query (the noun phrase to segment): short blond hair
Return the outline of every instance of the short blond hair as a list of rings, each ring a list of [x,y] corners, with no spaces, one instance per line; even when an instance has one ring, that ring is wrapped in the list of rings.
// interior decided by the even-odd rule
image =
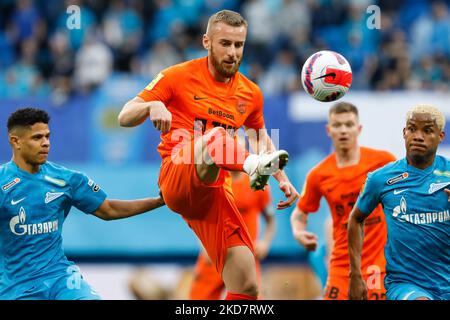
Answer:
[[[438,109],[435,107],[431,105],[424,104],[420,104],[413,107],[407,112],[406,117],[406,121],[407,121],[415,114],[429,114],[436,123],[440,131],[444,131],[446,122],[444,114]]]
[[[210,34],[209,33],[213,25],[222,22],[230,26],[237,27],[243,26],[248,27],[248,23],[247,22],[239,13],[229,10],[222,10],[214,14],[209,18],[206,31],[206,34]]]

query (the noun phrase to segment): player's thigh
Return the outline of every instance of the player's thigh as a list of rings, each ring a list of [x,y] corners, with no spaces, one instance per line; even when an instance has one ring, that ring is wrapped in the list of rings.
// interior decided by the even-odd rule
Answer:
[[[408,283],[391,283],[388,287],[386,295],[388,300],[416,300],[421,298],[425,298],[430,300],[434,300],[432,294],[428,292],[424,289],[416,285]]]
[[[242,290],[252,289],[256,290],[257,286],[256,263],[254,254],[250,248],[244,245],[238,245],[236,246],[228,247],[226,258],[222,273],[222,278],[227,287],[228,290],[234,292],[239,292]]]

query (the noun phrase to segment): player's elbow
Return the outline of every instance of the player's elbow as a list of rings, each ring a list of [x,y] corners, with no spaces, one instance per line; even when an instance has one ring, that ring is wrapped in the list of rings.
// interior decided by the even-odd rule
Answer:
[[[118,122],[120,126],[125,127],[130,127],[130,124],[127,118],[126,113],[123,109],[119,114],[118,117]]]

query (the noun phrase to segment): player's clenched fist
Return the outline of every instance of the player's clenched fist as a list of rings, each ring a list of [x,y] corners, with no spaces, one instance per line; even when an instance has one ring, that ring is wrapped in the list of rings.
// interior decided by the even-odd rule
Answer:
[[[361,276],[362,275],[350,275],[348,296],[350,300],[367,300],[367,288],[365,283]]]
[[[306,250],[311,251],[315,251],[317,247],[318,242],[318,238],[315,234],[305,230],[299,230],[301,231],[294,232],[294,237]]]
[[[160,132],[165,133],[169,131],[171,127],[172,117],[172,115],[167,109],[163,103],[159,103],[157,104],[153,104],[150,108],[150,119],[157,130],[162,131]]]

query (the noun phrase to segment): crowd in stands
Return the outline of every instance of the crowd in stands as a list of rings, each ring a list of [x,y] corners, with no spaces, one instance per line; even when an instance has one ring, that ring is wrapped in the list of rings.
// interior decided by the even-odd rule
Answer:
[[[62,102],[73,93],[84,94],[92,91],[114,72],[138,75],[151,79],[166,66],[205,55],[201,42],[208,18],[213,13],[224,8],[241,12],[248,22],[249,27],[244,60],[240,70],[261,86],[265,94],[282,94],[301,89],[300,70],[307,57],[316,51],[327,49],[338,51],[348,59],[354,72],[352,88],[370,90],[402,90],[406,89],[450,91],[450,0],[380,0],[376,1],[362,0],[158,0],[151,1],[139,0],[66,0],[0,0],[0,97],[51,97]],[[366,10],[372,3],[380,7],[380,30],[368,27],[367,21],[375,16]],[[74,11],[67,10],[73,4],[80,8],[80,28],[68,29],[68,19]]]

